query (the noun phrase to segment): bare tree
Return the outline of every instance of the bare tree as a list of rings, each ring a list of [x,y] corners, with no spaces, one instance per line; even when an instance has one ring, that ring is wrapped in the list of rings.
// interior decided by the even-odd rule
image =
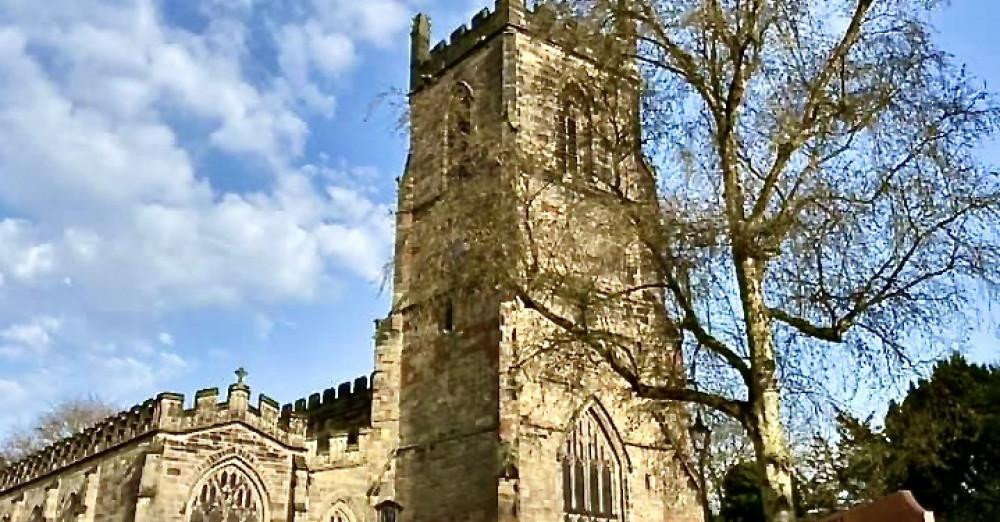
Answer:
[[[117,412],[118,408],[95,397],[72,399],[57,404],[47,411],[43,412],[27,427],[13,431],[0,444],[0,458],[7,462],[14,462],[65,438],[81,432]]]
[[[765,481],[762,490],[768,521],[794,521],[791,459],[782,403],[825,391],[825,371],[882,376],[910,367],[928,354],[928,341],[979,301],[974,288],[994,289],[1000,278],[1000,176],[977,158],[976,147],[997,131],[1000,115],[994,99],[933,43],[928,20],[937,2],[926,0],[576,0],[542,6],[551,40],[579,47],[589,60],[567,60],[560,81],[576,91],[566,97],[587,102],[573,128],[573,141],[579,142],[577,122],[587,120],[587,149],[562,150],[566,135],[539,144],[518,139],[533,122],[482,123],[462,133],[463,158],[509,177],[460,172],[436,218],[441,244],[414,255],[450,275],[454,288],[498,287],[546,322],[549,330],[524,357],[558,354],[565,362],[552,371],[598,365],[608,370],[634,394],[657,404],[694,403],[735,419],[747,433]],[[413,122],[415,138],[439,139],[441,132],[427,132],[428,122]],[[621,321],[642,318],[642,329],[622,329]],[[672,363],[683,350],[687,369],[682,375]],[[640,142],[634,138],[637,118],[644,124]],[[448,97],[431,102],[448,108]],[[408,296],[408,303],[432,297]]]

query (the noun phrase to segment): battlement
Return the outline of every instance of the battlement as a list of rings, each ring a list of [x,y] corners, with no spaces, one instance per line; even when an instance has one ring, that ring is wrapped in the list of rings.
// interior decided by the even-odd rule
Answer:
[[[163,393],[129,409],[112,416],[77,434],[57,442],[12,464],[0,472],[0,492],[25,484],[143,437],[162,432],[181,433],[239,421],[289,446],[304,447],[306,430],[305,420],[296,412],[282,412],[277,402],[261,393],[256,407],[249,404],[250,388],[242,383],[230,385],[226,402],[219,401],[218,388],[204,389],[196,392],[193,407],[184,409],[185,395],[175,393]]]
[[[162,403],[158,400],[147,400],[141,404],[107,418],[82,432],[57,442],[8,466],[0,472],[0,490],[6,490],[30,481],[153,431],[163,413]]]
[[[439,74],[460,60],[471,51],[509,26],[541,34],[547,32],[559,19],[554,2],[548,1],[535,2],[535,8],[529,8],[523,0],[496,0],[494,10],[484,8],[475,15],[469,24],[464,24],[455,29],[447,40],[441,40],[431,48],[431,20],[426,14],[420,14],[415,17],[411,34],[411,89],[417,89],[428,79]]]
[[[282,408],[282,415],[294,412],[308,415],[319,410],[350,402],[369,402],[371,390],[368,385],[368,377],[361,376],[352,382],[345,382],[340,384],[335,388],[329,388],[320,393],[313,393],[307,398],[300,398],[293,403],[285,404]]]
[[[311,394],[308,398],[300,398],[292,404],[287,404],[282,407],[282,415],[299,415],[305,420],[310,438],[318,433],[325,433],[333,431],[344,431],[366,427],[370,424],[370,413],[372,393],[367,377],[359,377],[352,382],[345,382],[334,388],[329,388],[320,393]]]
[[[195,395],[193,408],[184,408],[184,396],[177,394],[162,394],[157,397],[167,411],[156,428],[170,432],[187,432],[232,422],[241,422],[287,445],[300,447],[304,444],[305,429],[306,425],[302,416],[295,412],[281,410],[277,401],[263,394],[259,394],[257,406],[249,405],[250,388],[242,383],[229,385],[226,401],[220,401],[218,388],[200,389]]]

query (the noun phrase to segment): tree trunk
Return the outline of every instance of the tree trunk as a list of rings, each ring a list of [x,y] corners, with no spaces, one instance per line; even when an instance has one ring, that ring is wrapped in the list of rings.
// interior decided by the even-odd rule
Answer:
[[[771,319],[766,306],[763,284],[766,267],[761,260],[750,257],[738,257],[737,272],[745,318],[751,364],[752,377],[749,392],[749,434],[752,439],[763,482],[761,486],[765,517],[768,522],[793,522],[796,518],[792,498],[792,478],[789,451],[780,415],[780,402]]]

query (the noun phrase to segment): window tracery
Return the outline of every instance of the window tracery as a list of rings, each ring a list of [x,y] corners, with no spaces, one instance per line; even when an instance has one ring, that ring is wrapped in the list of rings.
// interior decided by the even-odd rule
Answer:
[[[592,406],[579,415],[566,439],[562,460],[564,518],[565,522],[588,521],[621,521],[624,490],[622,486],[621,457],[611,439],[611,429],[599,413],[596,406]]]
[[[216,469],[195,489],[195,495],[190,504],[190,522],[263,522],[263,503],[259,491],[246,472],[233,463]]]
[[[355,519],[351,511],[343,501],[341,501],[336,503],[327,516],[322,520],[325,522],[354,522]]]

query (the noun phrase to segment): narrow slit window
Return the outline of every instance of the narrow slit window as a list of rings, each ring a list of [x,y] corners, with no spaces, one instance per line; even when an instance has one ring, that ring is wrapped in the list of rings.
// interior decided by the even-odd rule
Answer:
[[[451,299],[448,299],[443,308],[442,313],[441,328],[443,332],[450,333],[454,331],[455,322],[454,321],[454,305]]]

